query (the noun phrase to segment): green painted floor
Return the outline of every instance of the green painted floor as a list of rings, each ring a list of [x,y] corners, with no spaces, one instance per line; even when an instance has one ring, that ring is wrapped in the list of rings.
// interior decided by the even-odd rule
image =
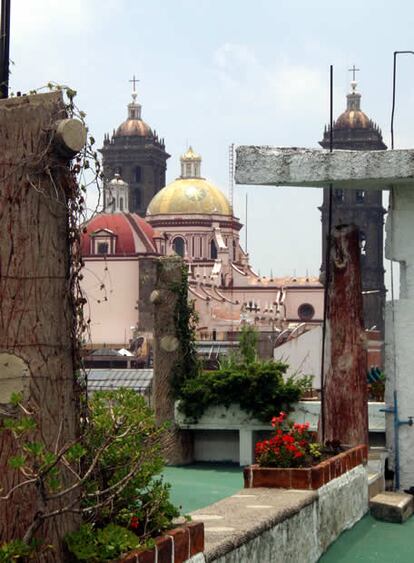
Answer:
[[[233,494],[243,488],[243,478],[242,469],[238,466],[233,466],[209,464],[200,464],[202,463],[188,466],[174,467],[166,467],[163,473],[166,482],[168,482],[172,485],[171,492],[171,497],[174,504],[182,506],[182,512],[185,514],[197,509],[202,508]]]
[[[368,514],[350,530],[344,532],[320,559],[318,563],[368,563],[372,562],[379,563],[414,563],[414,516],[403,524],[394,524],[377,521]]]

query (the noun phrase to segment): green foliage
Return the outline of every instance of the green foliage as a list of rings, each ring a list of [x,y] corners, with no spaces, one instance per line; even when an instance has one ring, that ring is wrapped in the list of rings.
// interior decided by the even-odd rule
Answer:
[[[33,552],[37,545],[33,544],[29,545],[20,540],[14,540],[9,542],[1,544],[0,547],[0,563],[14,563],[23,559],[30,556]]]
[[[193,304],[188,302],[188,271],[183,267],[181,284],[174,289],[178,295],[175,318],[176,334],[180,343],[179,360],[176,365],[173,383],[175,397],[180,400],[180,409],[188,418],[197,421],[209,406],[218,405],[229,406],[233,403],[238,403],[242,409],[259,419],[268,422],[276,410],[289,409],[289,405],[298,400],[304,391],[311,386],[311,378],[307,377],[299,378],[295,377],[283,378],[288,366],[282,362],[264,361],[257,361],[257,347],[258,335],[255,329],[247,325],[242,328],[240,336],[240,345],[238,353],[222,363],[222,369],[209,372],[203,372],[197,357],[195,338],[197,320]]]
[[[198,376],[200,372],[200,363],[197,356],[197,352],[195,344],[195,338],[198,319],[194,306],[194,302],[188,302],[188,274],[187,267],[183,264],[182,269],[181,282],[171,288],[177,295],[177,299],[174,318],[175,324],[176,334],[180,347],[179,359],[175,366],[172,384],[174,393],[176,398],[180,398],[181,387],[188,381]]]
[[[74,554],[78,561],[85,561],[91,563],[109,561],[132,549],[136,549],[140,547],[140,540],[133,532],[125,528],[115,524],[109,524],[101,529],[97,529],[91,524],[84,524],[76,531],[67,535],[66,540],[69,550]]]
[[[263,362],[237,363],[231,366],[214,371],[201,373],[195,378],[187,380],[180,390],[180,409],[189,419],[198,420],[207,408],[214,405],[221,405],[228,407],[233,403],[238,403],[241,408],[256,418],[265,422],[269,422],[275,413],[283,409],[288,410],[290,405],[299,400],[301,395],[309,386],[309,378],[296,378],[290,377],[285,380],[283,376],[286,372],[288,366],[282,362],[264,361]]]
[[[97,452],[102,451],[93,470],[84,487],[85,491],[83,505],[87,510],[88,518],[100,527],[112,522],[124,524],[136,515],[142,523],[141,536],[148,537],[171,525],[171,519],[179,515],[179,511],[169,502],[169,486],[153,477],[161,472],[164,462],[161,452],[160,439],[164,429],[156,426],[153,415],[142,396],[129,389],[121,389],[116,391],[95,392],[89,404],[89,428],[83,444],[86,452],[81,461],[87,468],[93,464]],[[97,502],[106,499],[111,501],[101,506],[96,506]],[[112,436],[112,440],[108,444],[108,436]]]
[[[322,445],[319,443],[315,442],[309,444],[309,452],[313,459],[317,460],[317,459],[321,458],[322,454],[321,448],[322,450]]]
[[[239,336],[239,353],[243,362],[248,365],[256,361],[257,357],[257,353],[258,333],[256,329],[249,325],[245,324],[241,328]]]

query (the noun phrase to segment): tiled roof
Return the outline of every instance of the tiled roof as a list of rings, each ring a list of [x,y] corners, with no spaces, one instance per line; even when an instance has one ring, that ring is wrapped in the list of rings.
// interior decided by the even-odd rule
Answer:
[[[85,225],[86,231],[82,233],[81,242],[82,256],[91,256],[91,237],[95,233],[104,230],[109,231],[117,236],[115,255],[134,255],[137,251],[134,235],[134,231],[142,241],[148,252],[156,252],[156,248],[153,239],[155,232],[153,228],[142,218],[134,213],[100,213],[94,217]]]
[[[88,391],[107,390],[112,390],[122,388],[132,389],[143,392],[150,389],[153,377],[153,369],[103,369],[91,368],[86,370],[88,385]]]

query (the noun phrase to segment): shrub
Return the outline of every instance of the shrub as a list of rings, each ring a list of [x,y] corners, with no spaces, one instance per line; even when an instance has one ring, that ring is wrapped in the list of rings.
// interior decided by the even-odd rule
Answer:
[[[110,524],[103,528],[97,530],[90,524],[83,524],[79,530],[66,536],[67,545],[71,553],[73,553],[78,561],[86,561],[92,563],[104,561],[109,561],[130,550],[139,548],[142,545],[139,539],[134,533],[123,527],[114,524]]]
[[[288,377],[285,382],[284,376],[288,366],[282,362],[264,361],[265,362],[237,363],[225,368],[209,372],[200,373],[195,377],[184,382],[179,392],[180,404],[179,409],[189,418],[193,420],[198,420],[209,406],[220,405],[228,407],[233,403],[239,404],[241,408],[256,418],[269,423],[275,410],[289,409],[290,405],[299,400],[302,394],[310,385],[309,377],[300,378]]]
[[[8,458],[8,465],[26,478],[8,491],[1,491],[0,501],[9,499],[20,488],[36,486],[42,508],[37,513],[22,537],[0,545],[0,562],[11,562],[29,557],[33,552],[45,551],[51,547],[35,541],[38,530],[45,520],[53,521],[73,509],[82,514],[84,526],[67,537],[68,546],[79,559],[85,561],[105,561],[132,547],[147,545],[151,538],[172,525],[172,520],[180,513],[169,501],[169,486],[158,476],[164,465],[161,450],[161,438],[165,428],[157,427],[152,413],[142,397],[129,388],[115,391],[96,392],[89,401],[87,417],[83,419],[83,435],[76,441],[50,450],[42,442],[34,441],[37,429],[36,414],[22,405],[20,396],[14,395],[10,401],[22,414],[4,419],[3,430],[8,430],[16,443],[17,454]],[[59,509],[55,508],[59,499]]]
[[[256,444],[256,460],[259,465],[265,467],[293,468],[310,465],[321,457],[321,445],[315,442],[313,435],[309,430],[309,423],[301,424],[286,421],[286,413],[280,412],[279,416],[272,419],[272,425],[275,430],[275,434],[271,439],[262,441]]]
[[[152,413],[142,397],[132,390],[122,389],[115,391],[96,392],[89,402],[89,421],[84,443],[85,452],[82,462],[85,467],[92,467],[97,452],[101,451],[99,458],[84,485],[83,503],[88,520],[101,527],[111,522],[127,526],[134,516],[140,520],[139,534],[145,538],[156,534],[169,525],[178,512],[169,501],[169,485],[162,482],[161,478],[155,478],[162,470],[164,462],[161,452],[160,439],[164,429],[157,428]],[[108,444],[108,439],[111,435],[117,437]],[[111,500],[100,505],[100,500]]]
[[[83,505],[88,523],[66,538],[69,550],[81,561],[108,561],[130,549],[147,546],[153,537],[172,525],[172,520],[179,515],[178,509],[169,501],[169,486],[160,477],[156,478],[164,466],[159,438],[164,429],[157,428],[153,416],[144,399],[132,390],[122,389],[95,393],[89,403],[89,421],[84,443],[85,453],[82,461],[87,467],[95,466],[84,484]],[[108,438],[116,432],[117,438],[108,444]],[[94,466],[97,451],[101,452]],[[100,504],[101,499],[106,501]]]

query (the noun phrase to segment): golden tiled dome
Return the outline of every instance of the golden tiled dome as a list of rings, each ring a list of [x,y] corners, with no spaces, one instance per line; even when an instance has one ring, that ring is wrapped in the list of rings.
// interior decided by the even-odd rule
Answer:
[[[202,178],[179,178],[168,185],[155,195],[148,207],[147,212],[147,216],[152,216],[162,214],[207,214],[230,215],[232,214],[230,203],[224,195],[218,188],[208,181]]]
[[[347,110],[339,116],[335,122],[334,127],[336,129],[354,129],[358,128],[367,129],[372,125],[370,120],[366,114],[360,110]]]

